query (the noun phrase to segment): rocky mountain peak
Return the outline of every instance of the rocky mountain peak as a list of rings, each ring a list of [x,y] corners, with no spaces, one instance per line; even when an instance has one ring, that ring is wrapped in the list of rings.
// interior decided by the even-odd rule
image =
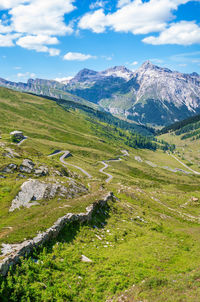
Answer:
[[[108,69],[100,73],[105,76],[110,76],[124,78],[122,79],[128,80],[133,76],[133,72],[125,67],[126,66],[115,66],[113,67]]]
[[[85,68],[84,69],[80,70],[72,80],[72,81],[76,81],[81,82],[86,81],[91,79],[91,77],[94,77],[99,73],[97,72],[96,71]]]

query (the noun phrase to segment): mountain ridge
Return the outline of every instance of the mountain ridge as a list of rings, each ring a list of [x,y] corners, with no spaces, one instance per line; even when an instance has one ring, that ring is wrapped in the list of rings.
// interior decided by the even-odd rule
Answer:
[[[134,72],[128,69],[124,66],[115,66],[100,72],[85,68],[81,70],[70,80],[66,84],[54,80],[34,79],[30,79],[25,83],[17,83],[5,80],[0,78],[0,86],[11,88],[22,91],[63,99],[71,100],[80,103],[84,103],[88,106],[96,106],[121,118],[131,120],[140,124],[155,126],[166,126],[177,121],[179,121],[194,115],[200,113],[200,76],[195,72],[187,74],[154,65],[151,61],[146,61]]]

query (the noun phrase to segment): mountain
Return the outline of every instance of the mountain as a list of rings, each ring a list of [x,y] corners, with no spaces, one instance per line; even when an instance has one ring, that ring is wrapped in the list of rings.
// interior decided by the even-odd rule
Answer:
[[[68,84],[71,85],[75,84],[76,83],[82,83],[86,82],[89,83],[93,83],[98,81],[102,81],[109,77],[115,78],[119,78],[123,79],[127,81],[128,80],[133,76],[133,72],[132,72],[125,67],[123,66],[115,66],[115,67],[99,72],[88,69],[83,69],[80,71],[78,73],[74,78],[70,80]]]
[[[26,82],[28,83],[16,82],[8,81],[2,78],[0,78],[0,86],[16,90],[23,92],[27,92],[32,93],[39,95],[44,96],[54,97],[58,99],[63,99],[69,101],[71,101],[98,109],[98,105],[89,102],[75,95],[73,95],[67,90],[66,85],[54,80],[36,79],[30,79]]]
[[[22,91],[26,91],[48,96],[77,102],[95,108],[101,108],[101,110],[106,111],[121,118],[131,120],[139,124],[157,126],[166,126],[194,115],[200,113],[200,77],[197,73],[185,74],[165,68],[159,67],[147,61],[137,70],[134,73],[123,66],[116,66],[99,72],[85,68],[77,73],[75,77],[63,83],[51,80],[33,79],[28,80],[27,84],[10,82],[0,78],[0,85]]]
[[[190,138],[193,140],[198,140],[200,137],[200,114],[196,115],[187,119],[175,123],[169,126],[163,128],[162,130],[158,131],[158,134],[174,133],[176,135],[181,136],[182,141],[183,140],[189,138]]]
[[[132,78],[128,82],[121,86],[117,92],[113,93],[111,97],[100,100],[100,105],[105,109],[112,113],[116,113],[120,115],[141,123],[148,123],[161,126],[170,124],[200,112],[200,77],[197,73],[189,74],[183,74],[178,72],[174,72],[168,69],[156,66],[149,62],[145,62],[134,74]]]

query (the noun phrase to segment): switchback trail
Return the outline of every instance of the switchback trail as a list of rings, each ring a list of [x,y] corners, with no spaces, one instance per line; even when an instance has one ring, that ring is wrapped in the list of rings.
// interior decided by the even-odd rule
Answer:
[[[117,161],[121,161],[122,159],[120,157],[119,155],[117,158],[103,161],[99,162],[101,163],[105,166],[99,170],[99,172],[104,174],[105,175],[109,177],[104,181],[107,183],[112,180],[113,176],[111,174],[104,172],[105,169],[109,167],[110,166],[106,163],[108,162]],[[129,156],[129,154],[127,150],[122,150],[120,151],[124,154],[122,155],[120,156]]]
[[[61,155],[60,160],[61,163],[65,166],[71,166],[79,170],[89,178],[92,178],[92,176],[86,171],[82,168],[78,166],[71,164],[67,163],[65,160],[65,158],[70,157],[68,156],[72,156],[71,155],[70,151],[65,150],[63,151],[56,151],[53,153],[47,156],[50,157],[63,153],[63,155]]]

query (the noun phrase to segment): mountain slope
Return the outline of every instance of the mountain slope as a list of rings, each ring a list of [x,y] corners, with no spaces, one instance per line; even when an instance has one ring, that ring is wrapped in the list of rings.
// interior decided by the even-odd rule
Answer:
[[[0,79],[0,85],[18,90],[32,92],[38,94],[76,102],[94,108],[100,108],[109,112],[114,115],[131,120],[140,124],[149,124],[155,126],[165,126],[194,115],[200,113],[200,76],[196,73],[188,74],[184,74],[164,68],[158,67],[147,61],[137,70],[133,72],[122,66],[118,66],[99,72],[87,69],[80,70],[77,75],[65,84],[50,80],[34,79],[28,80],[27,84],[21,83],[15,83]]]
[[[20,259],[21,263],[5,277],[0,277],[0,302],[32,301],[66,301],[81,302],[108,301],[116,295],[129,289],[137,290],[129,300],[133,301],[136,297],[138,301],[149,299],[153,302],[162,301],[195,300],[199,293],[199,273],[198,268],[200,255],[199,182],[199,175],[192,174],[171,156],[160,150],[131,148],[130,143],[134,141],[134,136],[129,132],[100,121],[93,116],[88,119],[88,115],[81,109],[68,107],[65,111],[52,100],[10,90],[0,87],[0,128],[1,132],[0,151],[0,244],[4,243],[3,249],[7,254],[0,253],[0,266],[4,257],[11,254],[17,243],[27,241],[53,225],[58,218],[70,213],[83,213],[78,217],[82,220],[86,207],[100,200],[109,192],[114,192],[116,199],[103,208],[98,208],[91,221],[79,224],[76,219],[71,223],[66,225],[60,234],[41,249],[35,250],[29,259]],[[82,188],[75,196],[64,196],[62,190],[59,196],[51,195],[51,189],[40,201],[35,194],[31,195],[32,207],[22,207],[11,212],[9,210],[14,198],[19,195],[20,189],[26,182],[31,183],[30,178],[41,185],[48,184],[48,190],[54,185],[63,187],[68,185],[67,189]],[[13,130],[22,130],[28,138],[20,145],[13,143],[9,134]],[[24,171],[24,162],[33,162],[35,172]],[[48,169],[48,173],[34,174],[41,166]],[[88,177],[78,167],[88,172],[93,177]],[[82,262],[83,258],[91,259],[91,262]],[[106,167],[107,176],[101,170]],[[72,155],[64,158],[64,154]],[[108,182],[108,175],[112,176]]]
[[[200,112],[200,76],[196,74],[182,74],[177,72],[173,72],[169,69],[157,67],[149,62],[145,62],[134,74],[132,79],[125,84],[127,91],[123,92],[121,88],[109,98],[104,99],[100,101],[100,105],[111,112],[115,112],[121,115],[125,115],[129,119],[131,119],[141,123],[150,123],[156,125],[168,125],[174,122],[193,115]],[[134,86],[132,82],[134,78]]]

